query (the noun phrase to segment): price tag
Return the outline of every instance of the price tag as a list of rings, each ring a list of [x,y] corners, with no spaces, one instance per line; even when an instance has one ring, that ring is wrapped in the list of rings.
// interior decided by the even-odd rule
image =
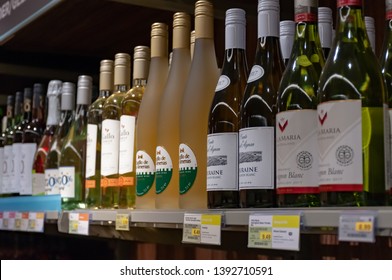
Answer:
[[[116,221],[115,226],[116,230],[123,231],[129,231],[129,214],[118,214],[120,213],[116,214]]]
[[[221,244],[221,232],[222,214],[199,214],[185,213],[184,217],[183,234],[183,242],[188,243],[200,244],[219,245]]]
[[[288,250],[299,251],[300,249],[300,214],[286,215],[260,214],[256,213],[249,216],[248,245],[248,247],[253,248]]]
[[[0,212],[0,230],[4,229],[3,228],[3,212]]]
[[[31,212],[29,213],[28,214],[28,231],[33,232],[43,232],[44,230],[44,218],[45,216],[43,212]]]
[[[69,213],[69,233],[72,234],[88,235],[89,233],[89,214],[87,213]]]
[[[15,222],[16,212],[10,212],[6,211],[8,212],[4,212],[3,223],[3,229],[8,230],[15,230]]]
[[[28,212],[16,212],[15,217],[15,230],[23,231],[27,231],[28,227]]]
[[[339,221],[339,236],[338,234],[339,241],[362,242],[375,243],[375,228],[376,214],[372,213],[367,214],[341,214]]]

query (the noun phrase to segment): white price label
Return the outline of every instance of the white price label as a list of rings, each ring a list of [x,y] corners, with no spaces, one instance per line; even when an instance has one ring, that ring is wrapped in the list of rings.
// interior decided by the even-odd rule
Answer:
[[[221,245],[221,230],[222,214],[199,214],[185,213],[184,217],[183,234],[183,242],[186,243],[202,244],[217,245]]]
[[[376,214],[341,214],[339,221],[339,236],[338,234],[339,241],[359,242],[363,242],[374,243],[375,241],[375,230]]]
[[[89,214],[87,213],[69,213],[69,233],[72,234],[88,235],[89,233]]]
[[[16,212],[11,212],[5,211],[3,215],[3,229],[6,230],[15,230],[15,222]]]
[[[27,212],[17,212],[15,216],[15,230],[23,231],[27,231],[28,229],[28,219],[29,213]]]
[[[123,231],[129,231],[129,215],[127,214],[116,214],[116,222],[115,226],[116,230]]]
[[[28,231],[33,232],[43,232],[44,230],[44,220],[45,214],[42,212],[31,212],[29,213],[28,214]]]
[[[300,215],[277,215],[256,213],[249,216],[248,243],[248,247],[253,248],[273,249],[299,251],[300,249]]]

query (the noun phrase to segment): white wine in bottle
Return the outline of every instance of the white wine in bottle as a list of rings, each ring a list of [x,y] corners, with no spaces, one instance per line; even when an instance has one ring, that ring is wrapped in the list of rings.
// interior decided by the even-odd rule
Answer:
[[[208,208],[235,208],[239,207],[238,171],[238,135],[240,119],[240,109],[248,75],[248,69],[245,49],[246,35],[246,25],[245,10],[234,8],[226,11],[225,24],[225,52],[221,75],[216,86],[214,99],[210,107],[210,111],[208,125],[207,148],[207,182]]]
[[[133,73],[133,86],[126,94],[122,102],[122,115],[120,119],[120,143],[119,166],[120,181],[122,182],[120,190],[119,208],[126,208],[130,209],[135,207],[136,195],[136,157],[135,153],[136,145],[135,141],[136,135],[136,124],[140,106],[147,82],[150,60],[150,48],[145,46],[138,46],[134,48]]]
[[[173,28],[173,55],[171,67],[165,88],[162,97],[159,116],[156,155],[156,197],[155,206],[159,209],[173,209],[179,207],[179,181],[178,156],[180,116],[181,105],[191,63],[190,54],[190,16],[184,12],[174,13]]]
[[[151,209],[155,208],[155,163],[154,159],[156,154],[157,137],[159,113],[159,107],[161,103],[162,95],[167,78],[168,70],[168,26],[163,23],[153,23],[151,30],[151,60],[148,78],[148,83],[140,107],[136,129],[136,146],[137,150],[136,159],[136,208],[147,209]]]
[[[385,161],[388,142],[386,130],[387,102],[384,79],[368,38],[363,17],[363,0],[337,0],[337,18],[336,37],[324,69],[320,78],[318,94],[318,142],[320,158],[319,169],[319,179],[322,205],[329,206],[376,206],[385,204],[386,175],[387,173]]]
[[[181,110],[180,133],[179,159],[180,177],[180,208],[193,209],[202,209],[207,208],[206,174],[207,168],[207,148],[206,143],[208,128],[208,121],[210,108],[219,76],[213,39],[214,31],[213,25],[214,21],[213,12],[213,7],[210,1],[200,0],[195,3],[195,39],[194,56],[192,62],[188,80],[185,89]]]

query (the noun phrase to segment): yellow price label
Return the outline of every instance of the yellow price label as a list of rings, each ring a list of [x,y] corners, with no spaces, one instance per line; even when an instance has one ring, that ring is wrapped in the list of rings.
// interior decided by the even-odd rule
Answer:
[[[28,222],[28,228],[32,230],[35,229],[36,225],[36,221],[32,219],[31,218]]]
[[[200,229],[196,228],[192,228],[192,236],[200,236]]]
[[[80,222],[76,221],[71,221],[70,228],[71,232],[75,232],[74,233],[78,232],[78,223]]]
[[[373,223],[371,222],[356,222],[355,226],[355,230],[358,232],[371,232],[373,229]]]
[[[21,220],[20,219],[16,219],[15,222],[15,229],[19,229],[17,230],[21,229]]]
[[[272,233],[270,232],[260,232],[260,239],[265,241],[269,241],[272,240]]]
[[[127,214],[117,214],[116,217],[116,230],[124,230],[129,231],[129,215]]]

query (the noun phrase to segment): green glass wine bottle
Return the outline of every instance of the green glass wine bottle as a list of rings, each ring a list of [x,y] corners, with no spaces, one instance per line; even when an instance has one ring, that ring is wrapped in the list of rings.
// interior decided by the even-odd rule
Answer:
[[[388,108],[384,81],[379,65],[371,47],[365,27],[362,0],[337,0],[337,25],[336,36],[329,56],[319,82],[318,101],[318,141],[320,157],[319,167],[320,193],[322,206],[356,206],[379,205],[385,204],[386,175],[385,164],[385,151],[388,141],[384,126]]]

